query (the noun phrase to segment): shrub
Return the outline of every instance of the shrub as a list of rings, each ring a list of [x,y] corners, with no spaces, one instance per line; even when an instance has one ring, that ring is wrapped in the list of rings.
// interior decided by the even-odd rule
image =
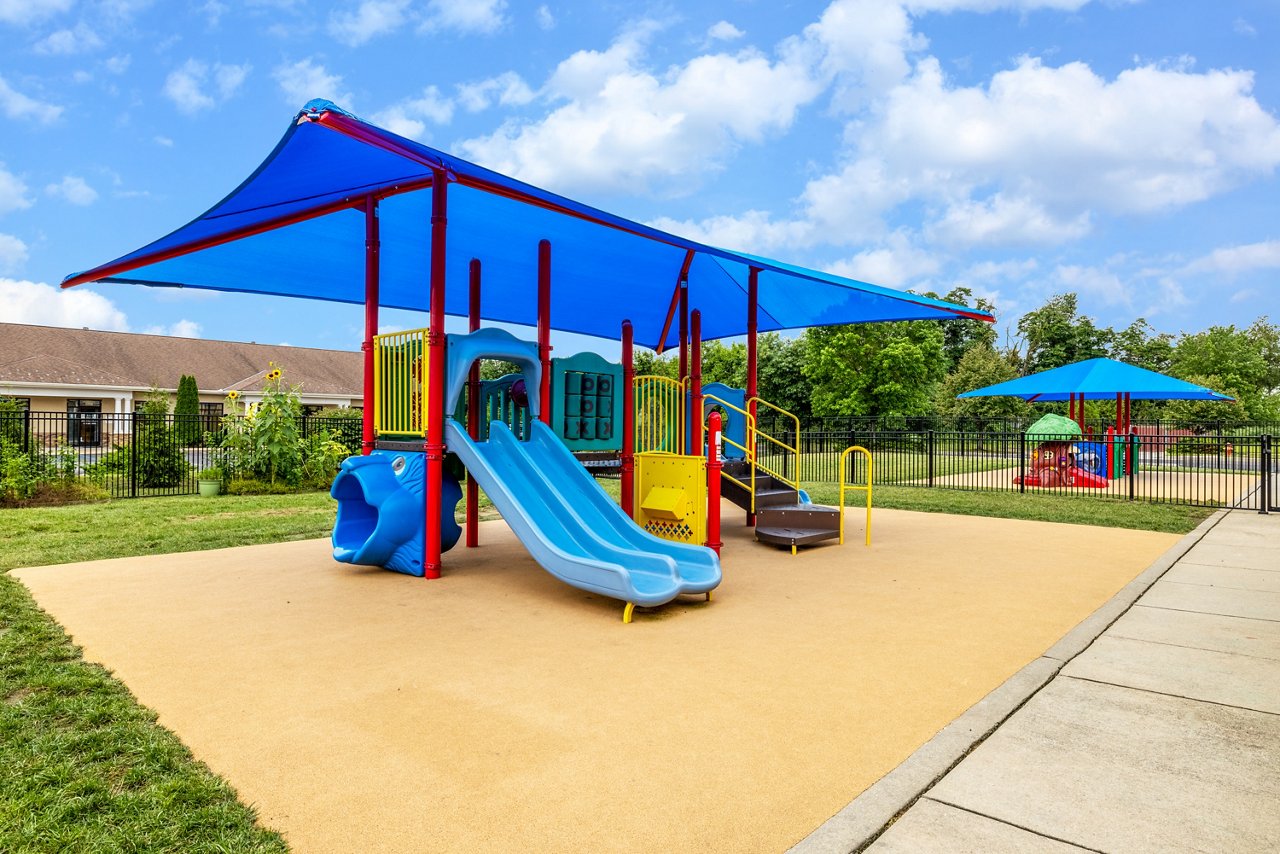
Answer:
[[[266,495],[285,494],[296,492],[296,489],[283,482],[274,483],[250,477],[248,478],[237,478],[230,481],[226,487],[226,493],[230,495]]]
[[[174,414],[175,430],[178,441],[185,445],[197,445],[201,437],[201,427],[199,415],[199,395],[197,383],[193,376],[184,374],[179,381],[173,413]]]

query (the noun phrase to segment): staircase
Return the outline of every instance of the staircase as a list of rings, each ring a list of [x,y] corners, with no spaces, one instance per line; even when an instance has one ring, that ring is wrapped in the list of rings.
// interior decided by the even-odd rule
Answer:
[[[812,504],[792,486],[757,469],[754,480],[756,524],[756,539],[760,542],[790,547],[794,555],[798,546],[811,545],[840,536],[840,511],[836,508]],[[748,512],[752,510],[752,493],[747,487],[752,477],[751,464],[744,460],[725,459],[722,474],[721,495]]]

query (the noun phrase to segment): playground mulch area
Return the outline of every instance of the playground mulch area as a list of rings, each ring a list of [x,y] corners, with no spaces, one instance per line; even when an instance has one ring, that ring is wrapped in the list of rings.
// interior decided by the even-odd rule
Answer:
[[[501,520],[482,524],[482,548],[450,552],[440,582],[334,564],[326,539],[26,569],[13,572],[84,649],[85,658],[105,664],[201,758],[298,851],[593,850],[781,851],[796,842],[1103,603],[1179,539],[1176,535],[1073,525],[876,510],[873,547],[862,546],[862,514],[849,510],[848,542],[791,554],[754,544],[736,508],[725,507],[724,582],[711,604],[690,598],[621,624],[621,604],[566,587],[539,570]]]

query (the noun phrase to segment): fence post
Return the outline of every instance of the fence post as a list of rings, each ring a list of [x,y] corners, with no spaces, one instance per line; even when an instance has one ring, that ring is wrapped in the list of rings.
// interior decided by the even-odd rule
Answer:
[[[1126,473],[1128,477],[1128,500],[1133,501],[1135,497],[1137,463],[1136,456],[1137,447],[1136,442],[1137,435],[1130,431],[1126,436],[1126,452],[1124,456],[1124,463],[1126,467]]]
[[[927,482],[929,487],[934,487],[935,463],[935,430],[929,429],[926,436],[927,450]]]
[[[139,424],[138,413],[136,409],[131,412],[130,450],[129,465],[130,498],[137,498],[138,440],[138,428]]]
[[[1019,457],[1019,493],[1025,493],[1026,489],[1027,466],[1026,431],[1020,431],[1018,435]]]
[[[1268,515],[1272,505],[1272,458],[1271,435],[1265,434],[1260,437],[1260,467],[1261,481],[1259,514]]]
[[[31,443],[31,412],[29,408],[23,409],[23,444],[24,454],[29,456],[31,451],[30,445]]]

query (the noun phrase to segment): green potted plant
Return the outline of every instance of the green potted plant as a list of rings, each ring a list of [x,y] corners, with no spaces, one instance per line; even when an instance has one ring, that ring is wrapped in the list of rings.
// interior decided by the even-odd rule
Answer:
[[[213,497],[220,494],[224,477],[222,469],[218,465],[203,469],[197,473],[198,490],[201,497]]]

